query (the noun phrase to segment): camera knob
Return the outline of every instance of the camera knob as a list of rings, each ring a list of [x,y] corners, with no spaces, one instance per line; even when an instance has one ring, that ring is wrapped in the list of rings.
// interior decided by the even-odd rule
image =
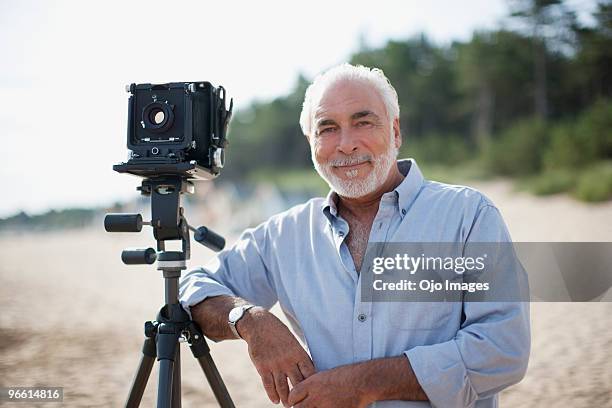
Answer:
[[[157,327],[159,323],[155,321],[148,321],[146,322],[145,323],[145,329],[144,329],[146,337],[150,338],[155,336],[157,331]]]

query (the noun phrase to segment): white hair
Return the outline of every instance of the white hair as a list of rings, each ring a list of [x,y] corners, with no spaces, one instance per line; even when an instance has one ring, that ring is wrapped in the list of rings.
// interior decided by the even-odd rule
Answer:
[[[392,85],[381,69],[375,68],[371,68],[360,65],[356,66],[346,63],[333,67],[318,75],[306,91],[299,122],[302,130],[305,135],[309,136],[312,130],[313,110],[314,104],[318,102],[324,91],[330,86],[342,80],[360,81],[370,85],[378,91],[383,100],[392,129],[394,119],[399,117],[400,111],[397,93]]]

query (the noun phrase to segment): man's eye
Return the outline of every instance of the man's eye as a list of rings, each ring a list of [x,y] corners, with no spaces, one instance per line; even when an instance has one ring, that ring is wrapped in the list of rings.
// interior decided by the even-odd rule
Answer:
[[[329,128],[324,128],[319,130],[318,134],[330,133],[334,130],[336,129],[332,127],[327,127]]]
[[[367,121],[359,121],[357,124],[358,127],[363,127],[371,125],[371,122]]]

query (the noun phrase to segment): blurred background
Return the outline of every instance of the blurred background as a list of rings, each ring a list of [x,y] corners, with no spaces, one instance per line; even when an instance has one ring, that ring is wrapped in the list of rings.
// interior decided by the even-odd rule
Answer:
[[[235,114],[230,125],[226,167],[218,180],[196,184],[196,194],[184,199],[189,222],[214,227],[232,242],[241,231],[286,208],[328,191],[311,166],[309,147],[297,124],[305,89],[316,74],[343,61],[382,68],[399,94],[403,140],[401,156],[416,158],[426,178],[478,187],[498,205],[515,241],[612,241],[612,1],[565,0],[376,1],[330,2],[315,0],[299,4],[278,1],[221,3],[187,1],[172,7],[161,1],[103,2],[0,0],[0,140],[2,145],[0,219],[0,386],[64,386],[66,406],[121,406],[138,361],[143,322],[153,318],[163,299],[163,281],[156,270],[146,267],[123,267],[118,256],[124,247],[153,245],[150,233],[107,235],[102,226],[103,213],[121,211],[149,213],[148,202],[137,195],[138,178],[112,172],[112,165],[126,160],[127,96],[124,84],[206,80],[225,87],[235,103]],[[502,406],[537,407],[563,402],[578,406],[612,406],[612,303],[532,303],[533,351],[526,379],[502,393]],[[213,354],[238,406],[270,407],[242,342],[213,344]],[[214,401],[198,367],[184,349],[184,406],[215,406]],[[200,265],[213,255],[199,246],[193,249],[191,265]],[[151,380],[143,403],[151,405],[155,397],[155,381]]]

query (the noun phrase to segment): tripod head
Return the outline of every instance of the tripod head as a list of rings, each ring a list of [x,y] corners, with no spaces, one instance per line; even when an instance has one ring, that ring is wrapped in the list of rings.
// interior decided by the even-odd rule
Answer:
[[[185,217],[183,208],[180,203],[181,195],[186,193],[193,194],[195,190],[193,183],[181,175],[166,175],[157,177],[145,178],[137,189],[144,196],[151,197],[151,221],[143,221],[141,214],[110,213],[105,216],[104,223],[106,232],[141,232],[143,224],[153,227],[153,235],[157,242],[156,249],[150,248],[139,249],[135,248],[126,249],[122,253],[122,261],[126,264],[152,264],[157,260],[159,252],[159,262],[158,269],[173,268],[185,269],[185,263],[190,257],[190,238],[189,231],[193,231],[196,241],[214,251],[221,251],[225,245],[225,238],[204,226],[196,228],[189,225]],[[166,240],[182,240],[182,251],[165,251],[165,244]]]

